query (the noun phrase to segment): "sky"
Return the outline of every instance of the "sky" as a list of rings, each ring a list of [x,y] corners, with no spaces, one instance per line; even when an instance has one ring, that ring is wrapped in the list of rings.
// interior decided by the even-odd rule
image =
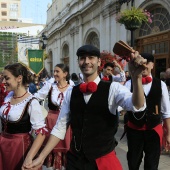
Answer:
[[[52,1],[53,0],[21,0],[21,18],[28,18],[32,19],[33,23],[40,24],[46,24],[47,14],[47,8],[48,10],[47,6],[50,2],[51,5]]]

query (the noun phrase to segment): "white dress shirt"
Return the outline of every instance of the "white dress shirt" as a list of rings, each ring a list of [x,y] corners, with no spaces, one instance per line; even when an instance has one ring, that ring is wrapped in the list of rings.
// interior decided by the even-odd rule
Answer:
[[[112,114],[116,115],[116,110],[118,106],[119,105],[126,109],[130,111],[131,110],[135,112],[142,111],[146,108],[146,102],[143,107],[138,110],[133,106],[132,101],[132,93],[125,87],[119,83],[113,81],[110,87],[108,101],[108,105],[109,109]],[[69,121],[70,105],[70,101],[71,97],[72,89],[69,89],[64,99],[62,107],[60,112],[59,117],[51,133],[53,135],[63,140],[66,132],[66,126]],[[87,104],[90,98],[93,94],[84,94],[84,99]],[[93,81],[97,84],[101,81],[100,80],[99,76]]]
[[[166,85],[162,80],[161,83],[162,92],[161,103],[161,108],[160,112],[162,113],[162,117],[163,119],[168,118],[170,118],[170,103],[168,94],[168,90]],[[144,92],[146,96],[149,94],[152,84],[152,82],[151,82],[147,84],[143,84],[143,86]],[[130,91],[131,87],[131,80],[128,80],[125,84],[125,85]],[[150,77],[152,77],[151,75]]]

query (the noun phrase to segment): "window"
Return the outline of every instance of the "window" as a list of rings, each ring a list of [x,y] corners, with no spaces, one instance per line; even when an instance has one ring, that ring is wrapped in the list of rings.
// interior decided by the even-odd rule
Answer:
[[[156,7],[148,11],[153,15],[152,22],[153,20],[152,24],[146,23],[142,25],[139,31],[139,36],[144,36],[152,34],[155,34],[170,29],[170,15],[169,11],[168,11],[164,8],[161,6],[156,6]]]
[[[166,40],[166,42],[161,42],[153,44],[144,45],[144,52],[148,53],[152,53],[153,49],[155,52],[155,54],[165,54],[169,53],[169,44]]]
[[[7,4],[5,3],[1,3],[1,8],[7,8]]]
[[[10,17],[13,18],[17,18],[18,14],[18,12],[12,11],[10,11]]]
[[[3,16],[7,16],[7,11],[2,11],[1,14]]]
[[[18,4],[10,4],[10,11],[18,11]]]

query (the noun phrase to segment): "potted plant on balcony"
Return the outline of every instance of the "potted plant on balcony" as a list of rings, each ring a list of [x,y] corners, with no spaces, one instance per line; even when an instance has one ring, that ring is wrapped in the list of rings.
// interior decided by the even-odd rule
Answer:
[[[151,13],[146,10],[145,10],[138,8],[133,7],[129,10],[130,9],[127,9],[119,13],[118,14],[116,18],[116,21],[121,24],[124,24],[126,29],[132,31],[137,29],[141,27],[142,23],[152,23],[152,18]]]

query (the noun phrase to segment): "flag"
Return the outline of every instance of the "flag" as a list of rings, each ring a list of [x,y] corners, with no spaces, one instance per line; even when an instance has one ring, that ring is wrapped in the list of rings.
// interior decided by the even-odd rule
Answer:
[[[18,41],[18,60],[19,62],[25,64],[23,65],[28,66],[28,56],[27,58],[28,49],[39,49],[39,38],[31,36],[19,36]]]
[[[29,68],[36,76],[39,75],[44,68],[44,63],[43,54],[43,50],[32,50],[28,49],[28,66]]]

